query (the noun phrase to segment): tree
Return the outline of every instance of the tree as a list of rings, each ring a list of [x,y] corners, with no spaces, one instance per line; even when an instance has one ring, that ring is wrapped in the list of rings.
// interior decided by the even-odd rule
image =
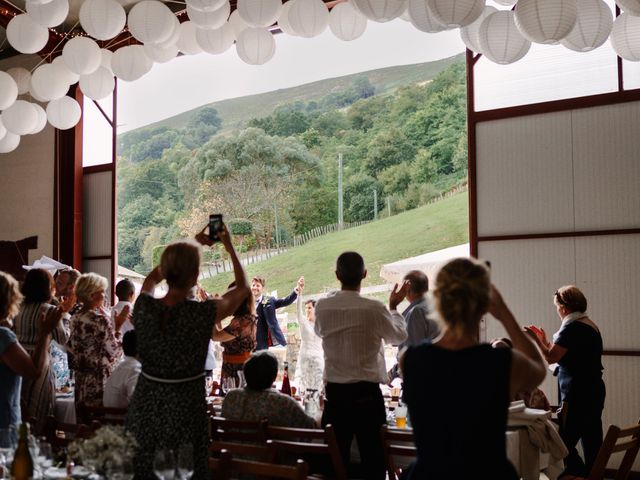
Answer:
[[[365,99],[371,97],[375,94],[375,88],[370,82],[368,77],[364,76],[360,76],[355,78],[352,85],[352,88],[358,97]]]
[[[367,155],[364,162],[365,171],[370,175],[374,176],[388,167],[412,160],[415,154],[415,150],[413,146],[400,128],[391,128],[387,130],[381,130],[370,142]]]
[[[374,178],[364,174],[356,174],[348,179],[345,185],[345,221],[350,222],[369,220],[373,219],[374,215],[374,189],[381,193],[381,188]]]
[[[378,175],[378,179],[382,186],[385,194],[389,195],[401,193],[405,191],[412,180],[411,169],[408,162],[405,162],[400,164],[389,167],[383,171]]]

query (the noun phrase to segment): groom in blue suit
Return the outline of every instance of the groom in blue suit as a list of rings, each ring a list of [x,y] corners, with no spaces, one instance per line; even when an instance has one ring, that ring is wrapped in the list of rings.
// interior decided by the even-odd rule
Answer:
[[[287,343],[277,321],[276,314],[276,309],[287,306],[293,303],[304,287],[304,277],[300,278],[291,294],[284,298],[280,299],[264,295],[265,279],[260,277],[253,277],[251,285],[251,290],[256,302],[256,314],[258,319],[256,335],[257,345],[256,350],[262,350],[267,349],[271,346],[278,345],[286,346]]]

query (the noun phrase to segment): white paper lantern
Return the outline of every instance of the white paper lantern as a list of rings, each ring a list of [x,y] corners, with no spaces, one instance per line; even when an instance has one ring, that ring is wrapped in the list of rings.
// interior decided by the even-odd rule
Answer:
[[[187,0],[186,3],[192,7],[199,10],[210,11],[216,10],[222,6],[227,0]]]
[[[611,32],[613,21],[613,13],[607,4],[602,0],[578,0],[578,15],[576,23],[571,32],[563,39],[559,42],[565,47],[578,52],[587,52],[595,49],[604,44]]]
[[[94,38],[100,40],[108,40],[115,37],[124,29],[126,22],[126,14],[122,5],[115,0],[85,0],[80,9],[79,14],[80,23],[85,31]]]
[[[481,15],[484,9],[486,2],[485,0],[427,0],[427,4],[435,19],[435,20],[449,28],[463,27],[472,23]]]
[[[7,133],[7,131],[3,124],[2,123],[1,116],[0,118],[0,140],[2,140]]]
[[[640,16],[640,0],[615,0],[617,4],[624,12],[634,16]]]
[[[35,3],[28,0],[26,2],[26,11],[36,22],[45,27],[49,28],[57,26],[64,22],[69,12],[69,5],[68,0],[52,0],[44,4]]]
[[[59,99],[49,102],[46,108],[46,111],[48,122],[57,129],[64,130],[72,128],[77,125],[81,117],[81,108],[77,101],[69,96],[66,96]]]
[[[171,60],[177,56],[179,52],[178,48],[174,45],[170,46],[166,48],[162,48],[158,46],[148,44],[144,46],[144,51],[146,56],[154,62],[159,63],[165,63]]]
[[[4,110],[12,105],[16,101],[19,91],[18,86],[12,76],[6,72],[0,71],[0,110]]]
[[[106,98],[113,92],[115,85],[115,80],[112,72],[104,67],[99,67],[96,71],[88,75],[80,76],[79,85],[84,95],[94,100],[100,100]]]
[[[100,66],[112,72],[111,67],[111,60],[113,56],[113,52],[109,50],[103,48],[102,50],[101,48],[101,62]]]
[[[79,36],[73,38],[64,45],[62,56],[64,61],[70,71],[79,75],[86,75],[92,73],[100,67],[102,57],[99,46],[93,39],[83,36]]]
[[[447,26],[437,21],[429,9],[427,4],[427,0],[409,0],[406,13],[407,13],[408,21],[418,30],[429,33],[436,33],[447,29]]]
[[[14,49],[21,53],[29,54],[38,52],[46,45],[49,39],[49,33],[47,28],[41,25],[34,20],[27,14],[19,14],[9,21],[6,31],[8,41]]]
[[[612,46],[616,53],[622,58],[629,61],[640,61],[640,17],[633,16],[628,13],[623,13],[618,16],[614,22],[610,38]]]
[[[328,27],[329,13],[325,3],[321,0],[295,0],[288,13],[288,20],[293,30],[301,37],[310,38],[320,35]]]
[[[228,22],[232,28],[234,33],[234,37],[237,39],[240,32],[247,28],[250,28],[248,24],[240,17],[238,10],[234,10],[231,14],[229,18]],[[290,0],[290,2],[295,2],[295,0]]]
[[[355,8],[361,13],[369,19],[378,22],[387,22],[396,18],[406,11],[407,7],[407,0],[350,0]]]
[[[515,25],[515,16],[513,11],[502,10],[491,14],[483,20],[479,32],[480,48],[482,52],[487,58],[495,63],[502,64],[510,64],[524,57],[531,47],[531,42],[524,38]]]
[[[252,65],[262,65],[271,59],[275,52],[275,40],[270,32],[264,28],[246,28],[239,35],[236,44],[236,49],[239,57],[246,63]]]
[[[187,21],[180,24],[180,36],[176,45],[180,52],[189,55],[194,55],[202,52],[202,49],[198,43],[196,37],[197,27],[193,22]]]
[[[577,19],[577,0],[519,0],[515,8],[515,15],[516,25],[525,38],[533,42],[544,44],[555,44],[567,36],[573,28]]]
[[[62,56],[58,56],[53,60],[52,64],[57,66],[64,76],[65,80],[68,85],[72,85],[78,82],[79,78],[79,75],[73,72],[69,69]],[[44,101],[43,99],[39,101]]]
[[[48,101],[60,98],[66,94],[69,88],[66,77],[65,72],[59,69],[58,65],[52,64],[44,64],[38,67],[33,73],[31,77],[31,91],[42,101]]]
[[[180,22],[177,17],[174,17],[174,28],[172,33],[168,39],[162,42],[156,44],[152,44],[148,43],[147,45],[154,45],[162,49],[167,49],[170,47],[174,47],[178,41],[180,37]]]
[[[133,37],[143,43],[149,43],[156,44],[161,43],[169,39],[173,33],[175,28],[175,16],[171,10],[162,2],[155,0],[143,0],[135,5],[129,12],[128,17],[128,23],[129,29]]]
[[[297,35],[291,26],[288,17],[288,13],[295,0],[289,0],[283,4],[282,9],[278,18],[277,23],[278,26],[283,33],[293,36],[297,36]]]
[[[13,78],[17,85],[18,89],[18,94],[21,95],[26,93],[29,91],[30,87],[31,74],[29,70],[21,67],[15,67],[7,70],[6,74],[7,73]]]
[[[470,51],[481,53],[479,35],[480,26],[483,20],[491,14],[497,11],[497,9],[491,6],[486,6],[483,12],[479,18],[471,24],[460,29],[460,35],[462,40]]]
[[[140,78],[151,70],[153,63],[150,58],[146,56],[143,45],[132,45],[119,48],[114,54],[111,60],[112,71],[117,78],[126,81],[134,81]]]
[[[7,132],[5,136],[0,141],[0,153],[8,153],[16,149],[19,145],[21,137],[17,135],[10,132]]]
[[[30,103],[35,110],[37,114],[37,120],[36,125],[33,130],[29,133],[33,135],[41,132],[45,127],[47,123],[47,118],[45,110],[39,105],[35,103]]]
[[[516,4],[517,2],[517,0],[494,0],[496,4],[507,6],[512,6]]]
[[[238,12],[241,17],[249,26],[256,27],[268,27],[274,24],[279,17],[283,6],[281,0],[238,0],[237,5]]]
[[[338,38],[344,41],[351,41],[360,37],[365,32],[367,25],[367,18],[355,9],[350,2],[338,4],[334,6],[329,15],[329,26],[333,34]]]
[[[8,108],[2,112],[1,116],[3,124],[8,131],[17,135],[25,135],[30,133],[36,126],[38,118],[37,112],[31,103],[23,100],[16,100],[16,102]]]
[[[197,29],[196,34],[196,39],[201,49],[205,52],[211,54],[220,54],[228,50],[235,40],[232,27],[226,22],[221,28],[210,30]]]
[[[205,29],[214,29],[219,28],[228,20],[230,13],[230,6],[229,2],[225,2],[219,9],[212,11],[206,11],[198,10],[187,4],[187,14],[189,18],[197,27]]]

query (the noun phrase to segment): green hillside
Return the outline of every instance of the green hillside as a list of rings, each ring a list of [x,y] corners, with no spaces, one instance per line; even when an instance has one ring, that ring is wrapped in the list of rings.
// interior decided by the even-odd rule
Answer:
[[[196,111],[207,106],[215,108],[223,122],[221,133],[240,127],[251,118],[257,118],[271,114],[278,106],[295,102],[299,100],[306,102],[320,99],[334,91],[344,90],[350,87],[354,79],[365,75],[376,88],[376,94],[382,94],[390,92],[401,86],[414,84],[431,80],[440,72],[450,65],[463,60],[464,54],[436,61],[410,65],[389,67],[335,78],[322,80],[290,88],[215,102],[182,113],[132,131],[162,127],[177,129],[185,127]]]
[[[307,294],[319,293],[339,286],[334,275],[336,257],[346,250],[355,250],[364,256],[369,275],[362,286],[384,284],[379,275],[382,264],[468,242],[468,195],[464,192],[434,203],[359,227],[326,235],[271,259],[246,268],[248,277],[259,275],[267,278],[267,291],[277,290],[282,296],[290,290],[301,275],[305,276]],[[210,292],[222,292],[232,279],[232,274],[225,273],[204,281],[205,288]]]

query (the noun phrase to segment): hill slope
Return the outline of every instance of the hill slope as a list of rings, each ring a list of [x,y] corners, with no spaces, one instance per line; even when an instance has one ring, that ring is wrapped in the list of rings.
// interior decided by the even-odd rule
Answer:
[[[301,275],[305,276],[306,286],[305,291],[308,295],[339,287],[334,274],[336,257],[346,250],[357,250],[364,258],[369,272],[363,286],[383,283],[379,276],[382,264],[468,242],[468,194],[464,192],[438,202],[359,227],[326,235],[278,256],[246,268],[248,277],[259,275],[267,278],[267,291],[277,290],[280,295],[286,295]],[[210,292],[222,292],[232,280],[232,274],[225,273],[204,281],[205,288]]]
[[[460,54],[453,57],[431,62],[402,66],[397,66],[363,72],[314,82],[294,87],[253,95],[235,98],[211,103],[203,106],[214,107],[223,121],[222,133],[236,128],[250,119],[270,115],[278,105],[288,104],[300,100],[306,102],[320,99],[334,91],[344,90],[350,87],[354,79],[361,76],[366,76],[375,87],[377,94],[382,94],[392,91],[401,86],[427,81],[432,79],[440,72],[453,63],[464,60],[464,54]],[[199,107],[131,131],[160,127],[164,126],[176,129],[183,128]]]

